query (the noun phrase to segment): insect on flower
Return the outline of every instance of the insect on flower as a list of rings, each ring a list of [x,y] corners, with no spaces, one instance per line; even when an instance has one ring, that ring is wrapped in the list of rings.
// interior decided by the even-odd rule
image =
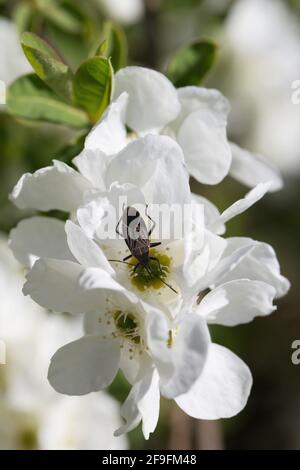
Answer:
[[[163,272],[161,265],[160,260],[154,256],[150,256],[150,249],[155,247],[161,245],[161,242],[151,242],[150,238],[156,224],[147,211],[149,206],[146,206],[145,214],[152,223],[152,227],[148,231],[145,223],[138,210],[131,206],[125,207],[122,215],[116,227],[116,233],[124,238],[130,254],[121,260],[108,260],[111,262],[117,262],[127,264],[130,266],[135,266],[133,272],[135,273],[140,269],[147,272],[150,278],[155,277],[151,265],[151,261],[157,263],[160,275],[160,281],[169,288],[177,295],[177,291],[162,278]],[[132,264],[127,261],[134,257],[139,262],[136,264]],[[122,233],[120,233],[119,228],[122,221]]]

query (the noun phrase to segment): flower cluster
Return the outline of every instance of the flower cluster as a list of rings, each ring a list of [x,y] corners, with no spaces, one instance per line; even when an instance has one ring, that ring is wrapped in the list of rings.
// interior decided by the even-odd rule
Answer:
[[[116,431],[116,435],[133,430],[141,421],[145,439],[155,428],[158,420],[160,395],[176,401],[177,405],[189,415],[201,419],[214,419],[230,417],[240,412],[246,404],[252,384],[251,373],[243,361],[226,348],[211,341],[208,325],[213,324],[231,326],[249,322],[257,316],[265,316],[275,311],[274,300],[286,294],[290,283],[282,276],[274,250],[268,244],[243,237],[223,238],[227,222],[253,205],[268,192],[281,189],[282,183],[279,173],[261,158],[228,142],[226,130],[229,104],[219,91],[195,87],[187,87],[176,90],[166,77],[155,71],[139,67],[125,67],[114,76],[114,99],[104,115],[87,136],[82,153],[73,160],[75,169],[59,161],[32,174],[24,174],[11,193],[11,200],[21,209],[33,209],[44,212],[54,209],[69,213],[67,222],[38,215],[22,221],[11,233],[10,245],[17,259],[29,268],[23,291],[43,307],[56,311],[84,315],[84,336],[60,348],[52,357],[48,374],[49,381],[56,391],[69,395],[82,395],[104,389],[111,384],[120,368],[132,387],[121,411],[125,424]],[[190,193],[189,174],[202,183],[215,185],[229,174],[252,189],[222,213],[206,198]],[[184,217],[184,229],[180,237],[163,237],[150,209],[157,205],[190,209]],[[103,237],[103,227],[118,222],[113,217],[124,197],[127,202],[121,218],[121,236]],[[139,238],[135,241],[125,230],[131,220],[128,210],[137,207],[145,207],[145,213],[135,211],[133,221],[138,222]],[[154,223],[146,233],[146,219]]]
[[[38,449],[42,450],[59,449],[75,450],[80,449],[128,449],[127,436],[113,437],[114,429],[121,424],[119,403],[103,390],[93,396],[81,397],[59,396],[50,388],[46,378],[50,355],[54,353],[58,347],[78,337],[82,332],[80,316],[63,316],[59,314],[50,314],[27,297],[23,296],[21,291],[24,278],[22,267],[13,257],[7,246],[7,239],[0,231],[0,277],[1,295],[0,318],[0,339],[6,353],[6,364],[0,366],[0,449],[15,449],[19,450]],[[73,425],[80,421],[80,426]],[[4,363],[5,357],[0,358]]]

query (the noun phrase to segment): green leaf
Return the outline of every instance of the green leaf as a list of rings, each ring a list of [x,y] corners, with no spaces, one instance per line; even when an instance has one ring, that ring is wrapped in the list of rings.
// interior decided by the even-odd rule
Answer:
[[[217,49],[216,44],[208,40],[198,40],[178,50],[173,57],[170,62],[167,69],[167,76],[173,83],[177,87],[192,85],[199,85],[211,68],[216,59]]]
[[[82,111],[62,101],[34,74],[30,74],[19,78],[8,88],[7,95],[7,108],[10,114],[18,118],[22,118],[37,121],[46,121],[54,123],[63,124],[70,127],[77,128],[82,128],[89,125],[88,116]]]
[[[75,75],[74,84],[74,92],[76,103],[87,112],[92,123],[96,122],[101,116],[109,104],[111,98],[112,90],[113,70],[109,59],[102,57],[93,57],[84,62],[79,68]]]
[[[61,29],[65,32],[73,34],[78,34],[82,32],[82,26],[80,20],[62,5],[56,5],[55,2],[51,2],[48,0],[35,0],[36,6],[38,10],[43,16],[47,20]]]
[[[26,3],[21,3],[17,5],[16,6],[13,12],[13,20],[16,25],[18,29],[19,33],[23,33],[25,31],[29,29],[30,21],[31,23],[32,14],[32,10],[31,5],[30,5]]]
[[[123,30],[119,26],[109,21],[105,23],[102,37],[102,41],[96,52],[96,55],[104,55],[111,60],[112,65],[115,72],[121,68],[125,67],[127,60],[128,52],[128,48],[126,36]]]
[[[42,80],[54,91],[62,98],[70,102],[73,102],[73,75],[69,67],[61,61],[59,57],[53,49],[42,39],[33,33],[25,32],[21,38],[21,45],[26,56],[39,78]]]
[[[102,56],[105,56],[105,52],[107,51],[108,47],[108,40],[106,39],[104,39],[101,43],[97,49],[95,54],[92,55]]]
[[[60,60],[58,55],[54,49],[45,41],[37,35],[34,33],[28,32],[24,32],[21,37],[21,44],[29,48],[35,49],[56,60]]]

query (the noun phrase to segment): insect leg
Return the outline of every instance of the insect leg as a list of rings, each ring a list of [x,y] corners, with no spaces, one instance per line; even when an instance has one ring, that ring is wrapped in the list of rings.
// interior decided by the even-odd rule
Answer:
[[[158,246],[162,244],[162,242],[152,242],[154,243],[150,243],[150,248],[152,248]]]
[[[135,266],[136,268],[136,265],[131,263],[129,263],[123,260],[116,260],[110,259],[107,261],[112,262],[113,262],[125,264],[131,266]]]
[[[131,254],[129,255],[124,258],[123,257],[123,262],[127,261],[128,260],[132,257],[134,256]]]
[[[167,283],[162,279],[160,279],[161,282],[168,287],[176,294],[178,294],[178,293],[171,285]]]
[[[136,272],[136,270],[140,267],[140,263],[137,263],[135,266],[134,270],[133,271],[135,274]]]
[[[146,265],[145,267],[144,265],[144,270],[145,268],[150,277],[150,280],[152,278],[153,274],[151,271],[150,267]]]
[[[163,270],[162,272],[161,264],[158,258],[154,257],[149,257],[149,259],[150,259],[157,262],[160,272],[161,275],[163,275]]]
[[[178,293],[171,285],[166,282],[161,278],[160,277],[160,281],[165,285],[170,288],[173,292],[177,294]],[[163,275],[163,273],[159,259],[158,259],[154,257],[149,257],[149,259],[150,259],[157,262],[160,270],[160,274]]]

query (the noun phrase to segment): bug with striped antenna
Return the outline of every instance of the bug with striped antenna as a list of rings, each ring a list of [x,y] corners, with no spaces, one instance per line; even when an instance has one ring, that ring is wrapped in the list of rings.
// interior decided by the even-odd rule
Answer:
[[[177,294],[176,290],[162,278],[164,274],[161,265],[160,260],[156,257],[150,255],[150,249],[161,245],[161,242],[151,242],[150,239],[152,233],[156,225],[155,221],[148,215],[148,206],[147,204],[145,214],[152,223],[152,227],[148,230],[145,222],[138,210],[131,206],[124,207],[123,213],[116,227],[116,233],[124,238],[126,244],[130,252],[130,254],[121,260],[108,260],[111,262],[122,263],[134,267],[133,271],[134,275],[138,270],[146,271],[150,278],[154,278],[151,261],[156,263],[160,274],[159,281]],[[127,262],[132,258],[137,259],[137,264]],[[120,233],[119,228],[122,223],[122,233]]]

